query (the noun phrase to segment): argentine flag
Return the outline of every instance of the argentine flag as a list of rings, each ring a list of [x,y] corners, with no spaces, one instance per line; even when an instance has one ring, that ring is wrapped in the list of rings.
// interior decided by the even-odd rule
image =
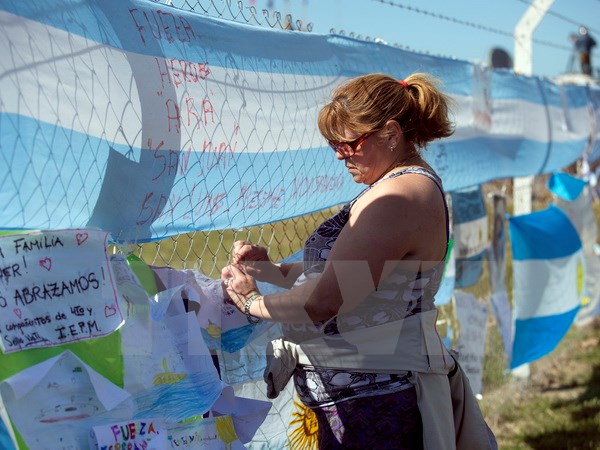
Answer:
[[[512,354],[511,369],[540,358],[553,350],[569,329],[579,309],[583,288],[584,271],[582,245],[576,230],[567,216],[557,207],[551,205],[548,209],[510,218],[509,226],[513,257],[513,269],[515,312],[515,331]]]

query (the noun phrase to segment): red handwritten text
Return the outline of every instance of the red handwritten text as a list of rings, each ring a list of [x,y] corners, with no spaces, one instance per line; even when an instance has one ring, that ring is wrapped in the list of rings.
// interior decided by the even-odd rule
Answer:
[[[147,40],[151,37],[157,40],[165,40],[172,44],[174,41],[185,42],[189,42],[193,39],[196,39],[196,35],[188,22],[183,16],[175,15],[170,12],[159,10],[148,9],[147,11],[141,11],[136,8],[130,8],[129,12],[137,30],[138,30],[141,41],[145,46]]]
[[[174,85],[177,88],[184,84],[197,83],[207,79],[211,72],[207,63],[193,62],[172,58],[167,60],[160,58],[155,58],[161,80],[162,87]]]
[[[293,179],[291,186],[291,199],[297,199],[311,194],[329,192],[338,190],[343,186],[345,178],[344,175],[331,176],[329,175],[320,175],[312,177],[300,176]]]
[[[262,208],[266,206],[270,208],[279,208],[282,197],[285,195],[285,190],[281,188],[277,188],[270,190],[258,189],[260,190],[251,190],[248,184],[242,186],[238,199],[236,202],[236,207],[240,207],[242,209],[251,209]]]
[[[187,126],[191,130],[200,128],[202,123],[205,126],[210,123],[215,124],[215,113],[212,104],[208,98],[202,99],[200,110],[195,104],[194,98],[190,97],[186,97],[182,100],[185,105],[184,114]],[[178,133],[181,131],[182,113],[180,107],[174,99],[167,99],[165,103],[166,111],[166,115],[168,123],[168,131],[171,133],[172,129]]]

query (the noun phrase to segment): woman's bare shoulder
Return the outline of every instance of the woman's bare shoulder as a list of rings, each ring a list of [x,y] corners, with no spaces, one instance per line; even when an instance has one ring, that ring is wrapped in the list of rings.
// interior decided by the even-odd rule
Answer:
[[[427,215],[427,212],[434,212],[437,208],[444,212],[444,204],[442,192],[436,182],[431,178],[425,175],[418,173],[406,173],[399,176],[383,180],[375,185],[361,196],[356,202],[351,211],[351,216],[356,214],[368,207],[373,208],[382,207],[398,209],[410,208],[414,213],[423,210],[423,214]]]

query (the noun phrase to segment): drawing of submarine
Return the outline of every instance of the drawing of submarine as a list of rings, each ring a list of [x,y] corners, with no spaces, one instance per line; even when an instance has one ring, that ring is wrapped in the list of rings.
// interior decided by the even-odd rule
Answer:
[[[164,372],[156,374],[153,381],[154,386],[158,385],[167,384],[173,384],[178,382],[186,378],[188,374],[182,373],[176,373],[169,371],[166,358],[165,356],[162,361],[162,365]]]

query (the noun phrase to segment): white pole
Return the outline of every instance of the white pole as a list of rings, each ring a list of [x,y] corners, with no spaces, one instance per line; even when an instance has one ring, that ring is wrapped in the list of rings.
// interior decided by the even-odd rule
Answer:
[[[555,0],[534,0],[517,24],[514,30],[514,69],[517,74],[528,75],[532,75],[533,67],[533,33]],[[533,176],[513,179],[513,214],[516,215],[529,213],[532,209],[532,194]]]
[[[533,67],[533,33],[555,0],[534,0],[517,24],[514,30],[514,67],[515,73],[529,76],[532,75]],[[525,214],[531,212],[532,206],[531,202],[532,194],[533,177],[530,176],[513,179],[513,215]]]
[[[533,52],[532,48],[533,36],[534,31],[552,5],[555,0],[534,0],[519,21],[514,30],[514,69],[516,73],[526,75],[532,75]]]
[[[514,73],[530,76],[533,71],[533,33],[536,28],[552,5],[555,0],[534,0],[516,25],[514,32]],[[532,209],[532,189],[534,176],[513,178],[513,215],[517,215],[530,213]],[[530,374],[529,364],[524,364],[512,370],[512,374],[519,378],[528,378]]]

